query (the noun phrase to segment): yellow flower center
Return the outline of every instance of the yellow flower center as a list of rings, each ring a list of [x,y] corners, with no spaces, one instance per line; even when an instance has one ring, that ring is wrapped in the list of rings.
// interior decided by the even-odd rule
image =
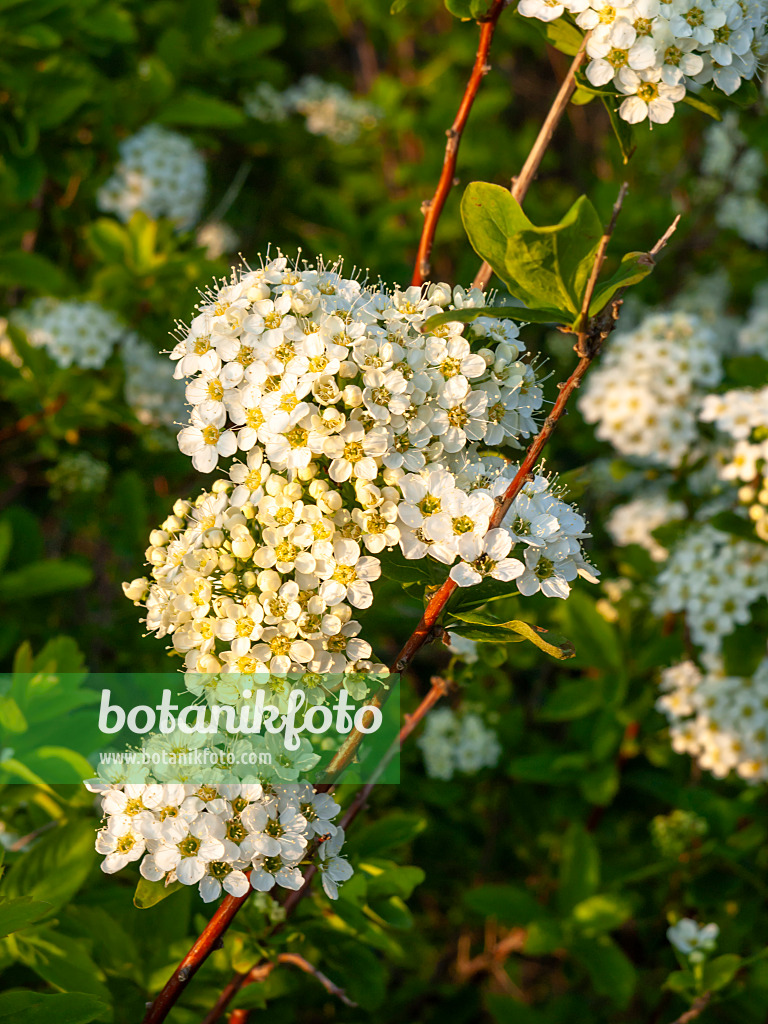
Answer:
[[[293,561],[298,553],[299,549],[288,540],[284,540],[275,547],[275,554],[277,562],[284,563]]]
[[[333,574],[333,579],[341,583],[342,585],[347,586],[354,582],[358,578],[354,566],[338,565],[337,566]]]
[[[298,425],[284,435],[292,449],[305,448],[308,437],[308,431],[299,426]]]
[[[255,628],[255,624],[252,618],[248,616],[244,616],[237,620],[236,627],[236,632],[239,637],[249,637]]]

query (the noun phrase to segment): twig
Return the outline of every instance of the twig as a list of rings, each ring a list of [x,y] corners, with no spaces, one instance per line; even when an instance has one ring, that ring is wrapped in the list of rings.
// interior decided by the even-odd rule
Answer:
[[[352,1008],[356,1008],[358,1004],[351,1000],[341,988],[305,958],[298,954],[286,952],[278,955],[276,960],[257,965],[248,972],[240,986],[242,988],[250,984],[263,982],[271,973],[274,968],[281,964],[292,965],[297,967],[304,972],[316,978],[326,991],[337,998],[345,1005]],[[247,1024],[250,1010],[245,1009],[235,1009],[230,1016],[228,1024]]]
[[[556,128],[567,107],[576,88],[576,74],[584,59],[589,32],[584,37],[580,48],[573,60],[533,145],[518,176],[512,180],[511,195],[521,205],[536,174]],[[487,286],[493,272],[488,262],[483,262],[474,279],[473,286],[483,289]]]
[[[285,964],[291,964],[314,977],[329,993],[337,998],[346,1006],[354,1008],[358,1005],[347,996],[345,992],[323,973],[302,956],[292,953],[282,953],[277,956],[278,963]]]
[[[693,1003],[690,1009],[678,1017],[672,1024],[688,1024],[697,1019],[710,1003],[711,997],[711,992],[707,991],[697,998]]]
[[[461,137],[483,79],[490,69],[487,60],[491,44],[499,17],[507,0],[494,0],[494,4],[480,25],[480,39],[473,68],[452,126],[446,133],[447,139],[442,170],[433,198],[422,203],[424,222],[418,248],[412,280],[412,285],[421,285],[431,272],[430,257],[438,222],[444,206],[453,185]]]
[[[585,292],[580,313],[579,324],[580,333],[586,332],[588,328],[589,312],[598,278],[605,260],[608,245],[612,236],[616,223],[629,187],[627,182],[623,182],[616,201],[613,207],[611,219],[600,240]]]
[[[218,947],[221,937],[250,894],[250,887],[248,892],[240,897],[226,896],[219,905],[216,911],[160,993],[148,1008],[142,1024],[160,1024],[166,1017],[194,975],[213,951]]]
[[[237,198],[242,189],[249,174],[253,166],[253,161],[247,160],[241,163],[236,172],[232,181],[214,209],[206,219],[206,223],[216,222],[223,218]]]

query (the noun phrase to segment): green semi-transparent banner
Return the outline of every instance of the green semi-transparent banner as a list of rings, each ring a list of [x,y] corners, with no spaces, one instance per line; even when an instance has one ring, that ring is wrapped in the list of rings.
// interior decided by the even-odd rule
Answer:
[[[223,784],[259,781],[264,785],[303,781],[315,784],[328,781],[397,783],[399,779],[399,686],[397,677],[367,675],[360,673],[338,675],[302,674],[293,675],[78,673],[37,672],[0,676],[0,783],[64,784],[82,782]],[[351,758],[348,753],[359,732],[363,735]]]

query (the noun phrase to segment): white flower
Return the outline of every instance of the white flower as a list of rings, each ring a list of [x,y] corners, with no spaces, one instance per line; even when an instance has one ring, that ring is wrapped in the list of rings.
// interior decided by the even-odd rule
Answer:
[[[345,600],[356,608],[369,608],[374,598],[369,584],[381,576],[381,562],[372,556],[361,556],[359,545],[354,541],[347,539],[337,539],[333,546],[333,559],[326,572],[317,573],[324,581],[319,590],[320,597],[330,606],[336,605]]]
[[[181,450],[184,454],[191,455],[193,465],[199,472],[210,472],[217,466],[219,456],[230,456],[236,451],[236,439],[232,431],[222,430],[213,424],[192,424],[180,431],[179,444]]]
[[[525,567],[520,560],[507,557],[512,547],[513,539],[506,529],[492,529],[483,538],[475,534],[468,534],[461,537],[457,543],[458,555],[463,560],[451,569],[450,578],[461,587],[473,586],[481,582],[484,577],[490,577],[503,582],[514,580],[524,572]]]
[[[140,869],[143,876],[151,880],[157,880],[168,872],[174,871],[177,878],[185,885],[197,884],[206,873],[208,862],[222,859],[226,853],[222,840],[224,833],[223,823],[213,815],[202,813],[190,823],[181,818],[176,818],[161,839],[149,838],[150,857],[143,861]]]
[[[97,833],[96,846],[97,852],[106,856],[101,865],[103,872],[110,874],[120,870],[128,864],[139,859],[145,853],[146,843],[140,829],[141,821],[135,821],[131,816],[123,814],[112,814],[106,827]]]
[[[629,97],[620,105],[619,113],[622,118],[630,123],[638,123],[646,119],[653,123],[667,123],[674,115],[674,103],[682,100],[685,94],[685,85],[667,85],[662,79],[661,69],[655,68],[637,72],[626,68],[620,71],[617,77],[617,89]]]
[[[586,68],[586,74],[591,84],[597,87],[605,85],[623,70],[642,70],[650,68],[654,64],[655,52],[652,41],[646,37],[637,38],[637,33],[631,22],[621,19],[608,26],[603,26],[601,30],[597,28],[587,43],[587,53],[592,59]]]
[[[695,920],[688,918],[683,918],[674,925],[669,927],[667,931],[667,937],[673,946],[693,961],[700,961],[706,953],[715,950],[719,931],[718,925],[714,923],[699,925]]]

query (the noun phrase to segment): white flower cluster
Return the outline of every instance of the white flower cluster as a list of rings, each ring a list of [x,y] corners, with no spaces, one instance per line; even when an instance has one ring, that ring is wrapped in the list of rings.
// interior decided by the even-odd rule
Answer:
[[[621,454],[635,457],[655,465],[675,467],[680,465],[698,436],[697,416],[703,388],[717,385],[722,377],[720,343],[715,331],[695,316],[677,312],[649,314],[634,330],[616,332],[611,338],[601,363],[591,374],[579,402],[580,409],[587,423],[597,423],[597,437],[610,442]]]
[[[711,83],[729,96],[755,75],[766,47],[766,19],[768,12],[765,0],[672,0],[667,4],[654,0],[621,0],[614,4],[606,0],[521,0],[518,9],[522,15],[549,22],[569,14],[581,30],[588,31],[586,78],[596,89],[611,85],[624,98],[618,113],[627,122],[668,122],[674,114],[674,104],[684,99],[687,87]]]
[[[206,192],[206,168],[204,159],[186,137],[155,124],[150,124],[120,143],[119,150],[120,159],[112,175],[98,192],[98,203],[101,210],[115,213],[122,221],[128,221],[135,211],[142,211],[151,218],[168,217],[180,230],[192,227],[199,219]]]
[[[132,331],[122,341],[121,352],[125,374],[125,399],[128,406],[132,408],[139,422],[149,426],[170,428],[188,416],[189,410],[185,403],[183,385],[167,374],[167,359],[155,352],[150,344],[143,340]]]
[[[109,466],[84,450],[63,455],[57,464],[46,473],[51,489],[52,497],[59,498],[65,494],[93,494],[101,492],[106,485],[109,475]]]
[[[520,593],[565,597],[575,576],[595,577],[580,553],[586,522],[552,492],[549,481],[539,476],[524,486],[502,527],[488,531],[496,498],[503,494],[517,468],[501,458],[479,458],[476,447],[513,445],[532,432],[543,397],[532,367],[522,361],[517,327],[514,322],[478,317],[468,338],[463,323],[450,322],[425,335],[419,330],[427,318],[446,309],[483,304],[483,293],[441,285],[390,292],[371,290],[333,270],[293,269],[283,257],[216,289],[171,353],[178,377],[192,377],[185,394],[193,408],[190,424],[179,433],[179,446],[199,471],[211,471],[221,458],[247,452],[246,462],[230,470],[235,509],[248,504],[264,534],[253,544],[293,552],[290,557],[258,553],[260,568],[298,574],[299,590],[315,589],[329,608],[346,597],[356,607],[368,607],[370,595],[354,586],[377,578],[381,570],[375,555],[398,544],[407,559],[430,557],[453,568],[450,575],[461,586],[472,585],[489,576],[503,582],[519,578]],[[292,507],[275,520],[270,507],[275,500]],[[510,556],[519,543],[525,561]]]
[[[237,249],[239,238],[234,229],[227,222],[214,220],[201,225],[196,232],[196,240],[198,245],[204,248],[208,259],[213,260],[218,259],[225,254],[233,252]]]
[[[669,553],[653,535],[653,531],[668,522],[683,519],[687,515],[684,502],[671,500],[662,492],[640,496],[625,504],[615,507],[609,515],[606,526],[615,544],[622,546],[636,544],[644,548],[654,562],[663,562]]]
[[[502,448],[531,433],[543,398],[532,367],[523,362],[516,324],[480,316],[466,337],[461,322],[451,322],[426,335],[420,329],[427,318],[446,309],[484,304],[483,294],[441,285],[390,292],[366,287],[327,268],[297,270],[282,258],[235,276],[204,300],[171,354],[193,412],[179,435],[179,444],[199,471],[212,471],[222,457],[242,456],[228,463],[228,474],[193,501],[177,501],[170,516],[151,535],[147,556],[152,576],[123,584],[127,598],[145,606],[147,630],[169,639],[186,666],[185,685],[197,698],[241,708],[263,686],[278,703],[290,675],[314,705],[343,687],[358,700],[386,676],[352,616],[373,603],[372,586],[396,545],[408,560],[432,556],[463,587],[489,579],[516,581],[520,593],[565,597],[578,574],[595,582],[595,573],[582,556],[585,520],[560,498],[544,476],[529,477],[500,526],[489,531],[492,512],[517,470],[504,456],[479,456],[479,444]],[[204,881],[207,859],[237,888],[249,857],[257,889],[298,881],[294,845],[279,854],[274,841],[304,828],[305,808],[281,803],[280,788],[318,760],[304,738],[296,761],[277,760],[276,776],[236,778],[236,785],[265,787],[257,809],[237,812],[243,828],[241,853],[228,847],[206,807],[190,804],[200,815],[189,825],[148,825],[149,833],[130,831],[127,851],[149,849],[141,871],[152,878],[183,870],[193,882]],[[463,771],[485,763],[493,746],[481,720],[466,718],[458,748]],[[338,831],[319,849],[328,893],[349,868],[336,856]],[[126,853],[117,843],[131,824],[120,818],[102,834],[103,853]],[[234,805],[218,783],[210,796],[230,822]],[[190,737],[148,738],[147,745],[189,748]],[[186,776],[159,779],[184,788]],[[216,887],[205,881],[205,898],[215,898]]]
[[[341,495],[318,478],[305,490],[302,483],[272,472],[256,450],[246,464],[234,463],[230,481],[219,481],[212,493],[205,492],[193,503],[177,500],[173,513],[151,534],[147,556],[154,582],[141,578],[123,586],[128,598],[146,603],[148,630],[160,637],[170,636],[174,651],[183,657],[188,672],[214,674],[206,689],[207,698],[230,704],[240,699],[241,688],[254,684],[250,677],[303,673],[302,682],[318,687],[326,674],[346,674],[352,687],[360,675],[384,669],[370,664],[371,646],[359,638],[360,624],[353,619],[353,608],[369,608],[373,598],[370,583],[380,576],[380,561],[362,553],[360,543],[333,522],[341,507]]]
[[[341,86],[311,75],[305,77],[282,93],[266,82],[259,83],[243,102],[247,115],[261,121],[274,123],[283,121],[292,113],[298,113],[306,118],[306,128],[311,134],[325,136],[339,144],[348,144],[357,140],[363,130],[373,127],[378,122],[379,111],[369,103],[353,96]]]
[[[684,612],[693,642],[709,655],[717,655],[721,651],[723,639],[737,626],[751,621],[751,605],[768,595],[768,549],[765,545],[735,538],[706,524],[686,536],[677,544],[657,580],[657,590],[652,607],[655,614],[662,615],[672,612]]]
[[[704,673],[690,660],[663,671],[661,683],[662,694],[657,701],[657,708],[668,718],[673,749],[678,753],[686,753],[717,778],[724,778],[733,772],[746,781],[759,782],[768,780],[768,658],[762,661],[752,678],[729,677],[717,669]]]
[[[26,332],[29,343],[34,347],[44,348],[60,368],[74,366],[85,369],[101,369],[111,355],[115,346],[126,333],[126,328],[115,314],[92,301],[58,300],[48,297],[43,297],[35,300],[31,305],[14,316],[13,322]]]
[[[768,540],[768,387],[761,389],[736,389],[723,393],[706,396],[700,417],[703,422],[713,422],[720,431],[726,434],[735,442],[730,453],[719,466],[719,476],[739,486],[738,497],[747,506],[750,519],[754,522],[757,536],[763,540]]]
[[[353,868],[340,854],[345,832],[332,821],[341,809],[328,793],[316,793],[308,783],[264,788],[258,782],[219,786],[203,785],[113,784],[94,781],[88,788],[100,795],[105,822],[96,839],[96,851],[105,856],[100,867],[108,875],[140,860],[140,873],[147,881],[196,885],[204,902],[216,901],[223,891],[235,897],[243,896],[251,888],[266,893],[276,886],[296,890],[305,882],[300,865],[319,843],[318,867],[326,894],[334,900],[338,894],[338,884],[352,877]]]
[[[502,751],[496,732],[486,724],[480,714],[473,711],[455,712],[448,707],[434,709],[426,719],[424,731],[418,741],[424,760],[425,770],[429,777],[449,781],[456,773],[473,774],[487,767],[495,767]]]
[[[753,298],[753,303],[746,321],[738,331],[737,336],[738,350],[744,354],[756,354],[768,359],[768,284],[763,284],[756,289]]]
[[[765,161],[761,152],[748,146],[746,136],[739,130],[738,115],[733,111],[728,111],[721,122],[713,124],[705,133],[705,146],[701,168],[702,175],[701,188],[703,196],[715,202],[715,220],[720,227],[736,231],[742,238],[754,245],[763,248],[768,247],[768,207],[759,197],[758,193],[765,176]]]

